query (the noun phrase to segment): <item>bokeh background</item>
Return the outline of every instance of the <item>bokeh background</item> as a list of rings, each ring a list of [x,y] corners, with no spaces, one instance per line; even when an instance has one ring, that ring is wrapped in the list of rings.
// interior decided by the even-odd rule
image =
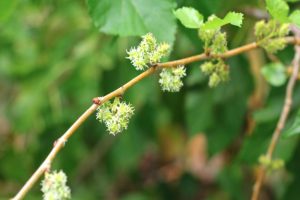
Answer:
[[[119,199],[123,200],[174,199],[240,200],[249,199],[256,174],[257,158],[265,152],[283,104],[285,86],[271,88],[261,76],[260,69],[265,63],[270,62],[270,58],[261,50],[256,50],[228,59],[231,77],[229,82],[214,89],[207,87],[207,78],[199,71],[200,62],[188,65],[184,88],[178,93],[163,93],[158,85],[158,74],[148,77],[126,92],[124,99],[135,107],[135,114],[127,130],[116,136],[109,135],[104,126],[92,116],[84,124],[70,139],[54,161],[52,169],[63,169],[68,176],[68,183],[72,191],[72,199]],[[139,37],[131,36],[130,26],[122,26],[121,36],[95,27],[89,13],[89,8],[86,1],[56,0],[5,0],[0,3],[0,199],[7,199],[16,193],[44,159],[52,147],[53,143],[76,119],[91,103],[92,97],[105,95],[139,74],[126,58],[126,49],[138,44]],[[173,7],[190,6],[195,7],[206,17],[212,14],[223,16],[229,11],[239,11],[245,13],[244,23],[241,29],[229,26],[223,29],[228,33],[229,48],[233,48],[254,40],[253,35],[253,27],[258,18],[264,17],[264,1],[258,0],[154,0],[122,0],[126,2],[138,2],[144,6],[145,12],[153,12],[152,27],[155,34],[171,43],[173,47],[169,60],[181,58],[202,52],[202,44],[197,35],[197,31],[185,28],[176,20],[170,9],[164,18],[154,14],[164,5],[172,3]],[[299,160],[300,148],[298,137],[281,139],[274,157],[284,159],[286,163],[285,168],[270,174],[262,191],[262,199],[277,199],[288,200],[299,199],[300,175],[300,164]],[[300,103],[300,88],[296,87],[293,107],[287,127],[292,123]],[[276,55],[282,62],[289,65],[294,53],[291,46]],[[30,192],[25,199],[33,200],[42,198],[39,183]],[[120,19],[120,13],[113,13],[115,18],[106,21]],[[144,35],[146,30],[141,30],[134,35]],[[299,4],[290,4],[295,9]],[[171,20],[166,22],[168,26],[164,26],[164,20]]]

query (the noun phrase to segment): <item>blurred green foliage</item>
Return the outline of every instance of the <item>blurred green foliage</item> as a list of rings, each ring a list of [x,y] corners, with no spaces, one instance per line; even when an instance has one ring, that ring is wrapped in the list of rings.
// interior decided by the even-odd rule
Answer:
[[[239,200],[248,199],[251,193],[258,157],[265,152],[280,113],[285,93],[285,86],[271,87],[263,80],[260,69],[269,59],[263,51],[258,50],[228,59],[231,76],[230,81],[213,89],[207,87],[207,79],[201,72],[199,67],[201,63],[188,64],[184,88],[178,93],[165,93],[160,90],[157,74],[144,80],[126,92],[124,99],[135,107],[135,114],[130,122],[128,129],[115,137],[107,133],[103,124],[99,124],[93,116],[75,133],[58,155],[53,164],[52,169],[63,169],[68,176],[68,184],[71,188],[73,199],[110,199],[133,200],[164,199],[234,199]],[[259,0],[176,0],[151,1],[143,0],[110,1],[100,0],[77,1],[65,0],[31,0],[15,1],[1,1],[0,6],[0,182],[0,199],[7,199],[15,194],[40,164],[52,147],[53,143],[76,119],[90,104],[93,97],[103,95],[117,88],[138,74],[125,56],[127,49],[139,43],[139,37],[123,37],[108,34],[131,35],[141,35],[149,31],[153,32],[159,39],[174,42],[170,60],[181,58],[202,52],[202,44],[198,38],[197,32],[185,28],[176,21],[172,11],[175,7],[191,6],[202,12],[205,18],[213,13],[223,18],[228,11],[245,12],[245,20],[241,29],[234,27],[225,27],[230,49],[253,41],[253,27],[257,20],[252,14],[254,9],[264,9],[264,2]],[[264,199],[298,199],[298,189],[300,184],[299,157],[300,147],[298,136],[281,139],[274,157],[282,159],[286,162],[286,168],[276,172],[268,179],[267,185],[262,192]],[[296,116],[300,100],[300,88],[296,87],[293,108],[286,128],[290,128]],[[277,54],[283,64],[288,65],[293,57],[293,48],[289,47]],[[38,183],[25,199],[33,200],[42,198]],[[98,20],[97,29],[93,25],[92,18]],[[291,10],[297,7],[300,3],[291,3]],[[98,8],[101,12],[95,13]]]

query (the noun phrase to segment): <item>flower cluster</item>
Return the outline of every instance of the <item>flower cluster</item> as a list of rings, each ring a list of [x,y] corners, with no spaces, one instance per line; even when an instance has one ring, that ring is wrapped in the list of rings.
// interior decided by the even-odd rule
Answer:
[[[71,193],[70,188],[66,185],[67,179],[67,177],[63,171],[58,171],[60,172],[55,171],[51,173],[45,173],[45,177],[43,181],[41,183],[42,187],[41,190],[43,193],[43,199],[46,200],[64,200],[71,199]]]
[[[163,91],[176,92],[178,92],[183,85],[183,83],[181,79],[185,76],[186,76],[186,71],[184,66],[178,66],[175,68],[165,68],[161,70],[159,82],[161,86]]]
[[[200,38],[204,43],[204,48],[205,52],[214,54],[218,54],[226,52],[228,50],[227,46],[226,33],[222,33],[220,28],[212,29],[210,29],[200,28],[198,33]],[[213,15],[208,18],[208,22],[213,20],[215,20],[213,19],[217,17]]]
[[[152,33],[148,33],[142,37],[142,40],[138,47],[131,48],[128,52],[127,50],[128,57],[127,58],[131,60],[132,65],[138,70],[144,70],[150,66],[148,65],[152,65],[159,62],[163,56],[165,56],[169,53],[170,45],[166,43],[160,43],[158,44],[155,38]]]
[[[206,62],[201,65],[201,68],[202,72],[209,76],[209,86],[211,87],[215,87],[221,82],[227,81],[229,78],[229,74],[228,67],[222,59],[214,59],[214,60]]]
[[[224,53],[228,50],[227,44],[226,33],[221,32],[221,31],[220,27],[212,29],[200,28],[198,33],[200,38],[204,43],[204,49],[205,53],[210,54],[216,55]],[[221,82],[227,81],[229,78],[229,72],[228,67],[225,63],[223,59],[212,59],[212,60],[204,63],[200,67],[203,73],[209,76],[209,86],[211,87],[215,87]],[[208,18],[208,22],[215,20],[216,16],[213,15]]]
[[[96,118],[101,122],[104,122],[106,126],[109,133],[114,135],[126,129],[127,129],[129,121],[134,112],[134,108],[131,105],[124,102],[121,102],[119,97],[116,97],[113,102],[107,102],[100,106],[97,110]]]
[[[274,20],[267,21],[269,22],[261,21],[257,22],[255,26],[255,34],[258,45],[264,48],[267,52],[271,53],[275,53],[279,50],[285,48],[286,44],[284,37],[288,35],[289,33],[289,24],[287,23],[280,23]]]
[[[281,159],[275,159],[273,160],[269,157],[265,155],[261,155],[259,158],[259,163],[264,166],[267,170],[271,171],[273,170],[277,170],[283,167],[284,165],[284,161]]]

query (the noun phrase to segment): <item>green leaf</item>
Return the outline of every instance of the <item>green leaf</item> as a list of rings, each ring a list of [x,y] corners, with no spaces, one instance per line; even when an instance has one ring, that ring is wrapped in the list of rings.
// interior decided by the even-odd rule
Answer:
[[[225,16],[224,21],[227,23],[229,23],[235,26],[241,27],[243,20],[243,15],[242,13],[230,12]]]
[[[218,17],[214,16],[213,17],[212,19],[207,21],[202,28],[205,29],[217,29],[225,25],[230,24],[231,24],[235,26],[241,27],[243,20],[243,15],[242,13],[230,12],[222,19]]]
[[[284,1],[291,2],[299,2],[300,0],[286,0]]]
[[[285,131],[284,130],[283,135],[287,137],[294,136],[300,134],[300,112],[299,110],[294,121],[291,127]]]
[[[178,18],[183,25],[188,28],[200,28],[200,27],[203,23],[203,17],[196,9],[189,7],[182,7],[173,12],[176,18]]]
[[[300,26],[300,10],[297,10],[293,11],[289,17],[289,18],[291,22],[291,23],[296,24],[299,28]]]
[[[289,8],[288,4],[283,0],[266,0],[266,6],[268,11],[272,17],[280,22],[285,23],[283,22],[288,22],[288,18]]]
[[[224,25],[224,21],[218,17],[217,16],[213,16],[213,19],[210,20],[205,23],[201,28],[202,29],[217,29]]]
[[[287,78],[285,70],[285,67],[280,63],[272,63],[265,65],[261,70],[261,72],[265,78],[271,85],[276,86],[280,86],[284,84]]]
[[[3,0],[1,1],[0,2],[0,23],[3,22],[8,19],[8,18],[13,12],[17,4],[17,0]]]
[[[172,1],[168,0],[153,0],[149,1],[139,0],[88,0],[87,2],[89,10],[89,13],[92,18],[94,25],[102,32],[109,34],[117,35],[122,36],[140,36],[150,32],[154,34],[156,38],[160,41],[165,41],[169,43],[173,43],[175,38],[176,24],[175,18],[172,12],[175,6]]]

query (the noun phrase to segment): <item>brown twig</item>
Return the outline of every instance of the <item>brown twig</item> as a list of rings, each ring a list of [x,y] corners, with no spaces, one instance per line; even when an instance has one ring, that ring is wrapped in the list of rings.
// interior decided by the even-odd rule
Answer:
[[[115,97],[122,96],[125,91],[143,79],[154,73],[157,69],[161,68],[174,67],[180,65],[185,65],[194,62],[208,59],[213,58],[227,58],[258,48],[257,43],[252,43],[230,50],[223,54],[216,55],[210,54],[205,54],[205,53],[173,61],[163,63],[159,63],[156,65],[151,67],[134,78],[119,88],[106,95],[102,97],[97,99],[93,99],[93,103],[75,122],[57,141],[54,146],[50,153],[44,161],[16,195],[12,200],[19,200],[24,198],[24,197],[33,186],[44,173],[50,167],[53,160],[57,154],[72,135],[82,124],[97,108],[101,104]],[[300,38],[286,37],[286,44],[300,44]]]
[[[284,128],[285,124],[291,108],[292,102],[293,90],[298,77],[299,68],[300,56],[300,48],[299,44],[295,46],[295,55],[292,63],[293,67],[293,70],[287,86],[286,91],[285,99],[281,114],[278,122],[276,128],[273,133],[272,138],[268,147],[266,155],[268,159],[269,158],[272,159],[272,156],[279,139],[283,128]],[[260,192],[261,187],[266,173],[266,169],[261,165],[258,171],[257,177],[254,185],[251,200],[258,200]]]

